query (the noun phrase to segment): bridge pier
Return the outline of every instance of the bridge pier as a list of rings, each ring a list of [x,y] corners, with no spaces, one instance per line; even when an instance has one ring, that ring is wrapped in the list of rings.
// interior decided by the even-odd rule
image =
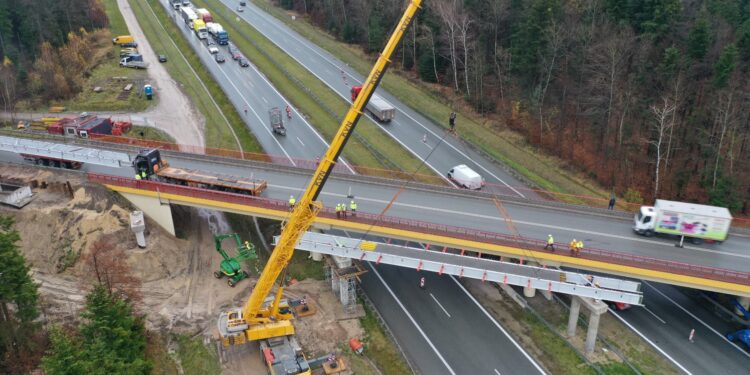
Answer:
[[[737,296],[737,301],[746,311],[750,311],[750,297]],[[745,315],[743,311],[738,307],[734,307],[734,312],[739,316],[744,317]]]
[[[159,224],[161,227],[174,236],[175,234],[175,229],[170,204],[162,202],[158,197],[154,197],[123,192],[119,193],[150,218]]]
[[[585,348],[585,353],[589,354],[593,353],[598,332],[598,328],[601,315],[607,311],[607,306],[604,302],[590,298],[575,296],[571,296],[571,300],[570,313],[568,321],[567,334],[568,338],[575,337],[581,304],[583,304],[590,312],[586,337]]]

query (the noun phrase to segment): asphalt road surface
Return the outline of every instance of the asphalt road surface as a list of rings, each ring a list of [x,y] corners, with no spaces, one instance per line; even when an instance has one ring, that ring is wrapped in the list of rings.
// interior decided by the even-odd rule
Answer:
[[[463,145],[451,136],[445,136],[446,131],[380,88],[375,92],[392,104],[397,110],[395,120],[385,125],[373,120],[387,134],[418,158],[424,160],[428,154],[432,154],[426,163],[437,175],[443,176],[456,165],[465,164],[479,173],[489,182],[501,184],[511,189],[523,185],[500,167],[489,161],[479,154]],[[250,24],[338,94],[346,101],[350,101],[350,90],[352,85],[361,84],[363,77],[326,51],[305,39],[272,16],[266,13],[249,1],[243,12],[236,12],[236,0],[221,0],[222,3],[234,11],[237,16]],[[515,191],[519,196],[528,196],[534,193]],[[426,142],[422,141],[426,135]]]

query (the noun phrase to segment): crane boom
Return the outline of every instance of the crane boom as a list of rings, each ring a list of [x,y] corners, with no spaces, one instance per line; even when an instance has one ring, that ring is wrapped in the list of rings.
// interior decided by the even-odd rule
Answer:
[[[254,340],[285,335],[294,333],[293,328],[285,315],[279,313],[278,308],[282,287],[277,291],[273,306],[269,309],[262,306],[271,291],[276,281],[291,259],[298,241],[302,235],[310,227],[322,205],[317,199],[362,114],[364,108],[380,82],[390,62],[390,57],[397,47],[420,5],[422,0],[411,0],[385,47],[362,86],[362,90],[348,111],[342,123],[304,192],[291,214],[277,244],[254,289],[242,310],[242,316],[229,317],[230,332],[244,330],[248,340]]]

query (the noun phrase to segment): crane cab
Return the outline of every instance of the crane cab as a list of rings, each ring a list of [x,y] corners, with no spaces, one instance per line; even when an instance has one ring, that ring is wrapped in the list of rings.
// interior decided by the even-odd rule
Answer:
[[[150,150],[144,150],[139,153],[135,158],[133,162],[133,166],[136,173],[146,172],[147,176],[150,176],[158,172],[162,168],[166,167],[166,162],[161,159],[159,150],[155,149]]]

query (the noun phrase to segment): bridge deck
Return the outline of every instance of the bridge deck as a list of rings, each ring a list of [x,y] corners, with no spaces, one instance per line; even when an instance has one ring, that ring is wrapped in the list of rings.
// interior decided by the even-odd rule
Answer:
[[[587,247],[576,257],[544,250],[543,241],[460,227],[358,212],[356,217],[337,218],[334,209],[324,208],[315,221],[318,226],[367,233],[436,245],[494,254],[544,263],[590,270],[656,281],[699,289],[716,291],[738,295],[750,296],[750,274],[737,271],[635,255],[622,252]],[[89,174],[89,181],[101,183],[116,191],[154,197],[173,203],[221,210],[283,220],[289,215],[287,202],[276,200],[146,181],[138,181],[126,178],[105,175]],[[559,248],[565,248],[564,244],[558,244]]]

